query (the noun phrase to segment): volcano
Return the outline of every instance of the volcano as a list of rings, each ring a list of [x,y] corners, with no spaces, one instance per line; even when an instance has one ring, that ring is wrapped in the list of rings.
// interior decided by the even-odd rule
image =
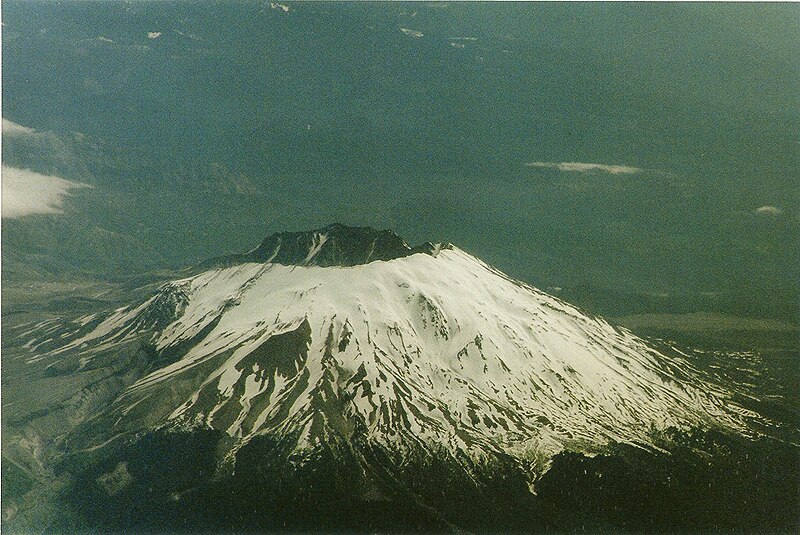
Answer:
[[[215,481],[269,472],[273,481],[281,471],[333,471],[332,486],[351,479],[348,492],[360,499],[382,503],[404,494],[420,504],[420,488],[435,466],[445,466],[448,479],[481,488],[499,473],[511,475],[531,496],[556,455],[570,451],[592,456],[620,444],[647,451],[663,451],[676,430],[706,429],[746,435],[757,415],[733,403],[727,386],[707,379],[676,347],[667,351],[507,275],[451,244],[429,243],[414,248],[393,232],[331,224],[315,231],[273,234],[250,252],[209,261],[190,276],[162,284],[151,298],[110,312],[34,326],[25,333],[29,364],[45,369],[50,376],[75,376],[113,368],[110,378],[95,383],[70,405],[69,422],[57,437],[61,462],[107,457],[119,460],[91,476],[112,497],[138,480],[127,464],[149,444],[152,459],[181,447],[162,445],[177,437],[213,436],[205,474]],[[193,484],[169,495],[179,501]]]

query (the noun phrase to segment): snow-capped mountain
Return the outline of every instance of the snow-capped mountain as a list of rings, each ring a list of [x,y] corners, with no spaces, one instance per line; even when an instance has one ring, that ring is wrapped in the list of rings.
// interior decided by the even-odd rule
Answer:
[[[451,454],[480,462],[502,452],[530,466],[533,479],[552,455],[565,448],[591,452],[612,441],[652,446],[654,434],[669,427],[720,426],[744,430],[746,411],[727,405],[725,389],[705,381],[679,356],[660,353],[635,336],[507,276],[457,247],[439,244],[413,248],[392,232],[332,225],[313,232],[273,234],[250,253],[216,262],[225,265],[162,286],[156,295],[142,303],[100,317],[86,316],[54,334],[35,359],[60,368],[91,369],[131,342],[145,340],[150,350],[147,371],[126,387],[97,418],[81,447],[96,447],[114,437],[157,427],[207,427],[224,431],[240,445],[262,433],[293,440],[295,454],[332,441],[351,443],[355,435],[402,453],[405,449],[445,447]]]

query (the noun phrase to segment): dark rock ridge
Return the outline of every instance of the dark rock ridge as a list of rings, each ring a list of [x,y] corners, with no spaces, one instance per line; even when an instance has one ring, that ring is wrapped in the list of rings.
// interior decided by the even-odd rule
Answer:
[[[202,265],[204,267],[231,265],[248,262],[271,263],[286,265],[330,267],[328,266],[354,266],[380,260],[385,261],[401,258],[418,253],[436,255],[442,249],[450,249],[453,245],[427,242],[414,247],[410,246],[402,237],[389,230],[379,230],[369,227],[354,227],[333,223],[317,230],[294,232],[281,232],[270,235],[256,248],[249,252],[214,259]]]

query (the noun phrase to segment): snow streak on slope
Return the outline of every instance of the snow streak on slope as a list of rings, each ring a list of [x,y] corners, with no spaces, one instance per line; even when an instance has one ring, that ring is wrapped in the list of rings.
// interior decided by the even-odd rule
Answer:
[[[158,295],[135,308],[119,310],[59,351],[74,350],[84,360],[137,332],[148,333],[161,364],[128,388],[110,410],[117,427],[132,430],[154,425],[207,426],[224,431],[242,443],[262,432],[292,439],[298,451],[329,441],[350,441],[357,436],[399,449],[444,447],[454,455],[479,460],[498,453],[540,465],[565,446],[590,452],[611,441],[651,445],[654,432],[672,426],[723,426],[744,429],[740,414],[724,407],[725,391],[702,381],[684,361],[658,353],[637,338],[533,288],[513,280],[457,248],[432,247],[431,252],[348,267],[295,266],[249,263],[210,271],[164,286]]]

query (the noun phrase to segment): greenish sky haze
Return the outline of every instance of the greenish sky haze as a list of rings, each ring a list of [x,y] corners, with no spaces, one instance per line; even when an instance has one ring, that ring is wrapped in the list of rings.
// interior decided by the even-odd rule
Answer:
[[[3,118],[34,130],[3,136],[3,164],[92,186],[70,190],[60,213],[3,219],[4,283],[68,272],[120,275],[162,266],[184,266],[208,257],[251,249],[269,232],[315,228],[333,222],[391,228],[411,241],[449,240],[523,280],[583,296],[602,291],[601,312],[625,313],[638,310],[630,296],[656,300],[651,307],[708,309],[796,320],[800,256],[800,8],[797,4],[451,3],[286,3],[288,13],[265,2],[3,2]]]

